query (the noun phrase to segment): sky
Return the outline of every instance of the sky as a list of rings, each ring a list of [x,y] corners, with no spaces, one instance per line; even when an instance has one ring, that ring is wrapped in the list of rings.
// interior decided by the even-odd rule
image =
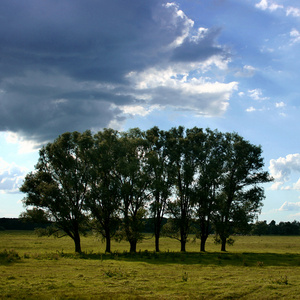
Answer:
[[[24,196],[18,189],[27,173],[33,171],[39,156],[38,149],[67,131],[83,131],[90,129],[94,132],[108,127],[123,131],[136,127],[146,130],[154,126],[167,130],[175,126],[194,127],[217,129],[222,132],[236,132],[252,143],[262,147],[265,167],[274,178],[274,182],[264,185],[266,198],[259,219],[268,221],[300,221],[300,139],[299,135],[300,97],[300,4],[298,0],[180,0],[173,2],[158,0],[105,0],[32,0],[22,1],[0,0],[0,217],[18,217],[25,209],[21,203]]]

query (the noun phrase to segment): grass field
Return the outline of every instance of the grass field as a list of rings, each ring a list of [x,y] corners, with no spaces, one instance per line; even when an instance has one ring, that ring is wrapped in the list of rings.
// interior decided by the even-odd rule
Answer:
[[[59,239],[43,237],[38,237],[32,232],[10,231],[2,231],[0,235],[0,299],[300,299],[300,237],[242,236],[235,237],[236,243],[227,249],[228,253],[220,253],[220,245],[214,245],[212,236],[207,242],[207,253],[199,253],[199,241],[195,243],[189,242],[187,246],[187,253],[179,253],[180,246],[179,242],[166,238],[161,238],[161,253],[154,253],[154,239],[150,237],[138,246],[139,251],[135,254],[128,254],[129,246],[128,242],[112,243],[112,254],[104,254],[104,244],[96,237],[91,235],[82,239],[83,255],[75,255],[73,241],[68,237]]]

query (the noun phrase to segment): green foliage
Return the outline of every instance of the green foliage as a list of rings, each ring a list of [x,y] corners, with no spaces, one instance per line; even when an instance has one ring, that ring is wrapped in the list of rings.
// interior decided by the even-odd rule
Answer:
[[[178,227],[176,224],[176,220],[172,219],[168,219],[167,223],[163,226],[162,231],[162,236],[169,237],[169,238],[173,238],[180,241],[180,232]]]
[[[233,229],[238,230],[241,232],[245,231],[249,222],[253,220],[257,213],[259,213],[264,197],[264,190],[258,185],[272,180],[267,172],[263,171],[264,166],[261,147],[253,145],[235,133],[231,134],[228,133],[224,135],[225,151],[225,159],[222,168],[222,175],[220,195],[217,200],[217,209],[214,214],[214,227],[222,242],[222,251],[225,251],[225,246],[228,238]]]
[[[173,128],[168,132],[166,140],[169,160],[174,167],[174,188],[175,186],[174,200],[168,202],[168,212],[171,216],[173,220],[173,225],[178,228],[180,235],[181,251],[186,251],[186,244],[188,235],[190,231],[192,216],[193,218],[193,208],[192,201],[195,185],[195,177],[197,172],[195,155],[193,150],[197,147],[197,139],[193,138],[192,130],[185,131],[183,127],[176,128]],[[199,131],[199,129],[194,128],[194,131]],[[203,132],[200,128],[200,134]],[[199,145],[198,148],[202,146]]]
[[[222,242],[221,238],[217,235],[215,235],[214,238],[214,243],[217,244],[222,244]],[[231,237],[229,237],[228,239],[227,237],[226,243],[231,246],[234,244],[235,240]]]
[[[26,206],[34,206],[34,210],[27,210],[25,216],[33,218],[39,215],[43,221],[47,218],[48,220],[53,222],[55,226],[63,231],[74,240],[76,252],[81,252],[80,238],[79,233],[86,231],[86,225],[87,217],[83,210],[84,202],[90,180],[90,174],[89,170],[92,165],[90,150],[93,144],[93,140],[90,132],[86,131],[85,133],[81,134],[77,132],[69,133],[65,133],[57,138],[54,142],[49,144],[41,149],[39,160],[36,166],[36,171],[28,174],[20,190],[28,195],[22,200]]]
[[[23,201],[28,210],[21,215],[25,219],[44,223],[51,222],[54,226],[40,232],[43,234],[55,234],[63,232],[74,240],[76,252],[81,252],[81,235],[86,233],[88,226],[99,233],[106,241],[106,252],[111,252],[111,240],[114,236],[118,240],[126,239],[130,244],[130,252],[137,252],[137,243],[143,240],[143,219],[149,216],[153,219],[153,230],[155,237],[155,250],[160,251],[159,242],[164,214],[168,214],[171,220],[164,230],[164,235],[178,239],[181,245],[181,251],[185,251],[189,233],[196,232],[201,241],[200,250],[205,251],[206,241],[213,227],[221,242],[221,248],[224,252],[226,245],[232,241],[228,237],[233,233],[245,233],[251,231],[249,225],[260,211],[264,197],[264,190],[260,185],[271,180],[268,173],[263,170],[262,148],[254,145],[235,133],[223,133],[195,127],[190,129],[180,126],[166,131],[155,127],[145,132],[137,128],[124,132],[118,132],[111,129],[105,129],[92,136],[90,131],[83,132],[64,133],[53,142],[42,148],[35,172],[28,173],[20,190],[27,194]]]
[[[37,207],[33,207],[32,209],[27,209],[26,212],[21,213],[20,218],[25,222],[31,222],[35,223],[48,224],[49,222],[50,217],[45,210],[42,209]]]
[[[65,233],[54,226],[53,225],[45,228],[37,228],[33,231],[37,234],[37,236],[41,237],[46,236],[48,237],[53,236],[58,238],[66,235]]]
[[[149,189],[152,200],[149,207],[149,213],[153,220],[156,252],[159,252],[159,240],[163,223],[164,216],[167,210],[168,200],[172,193],[172,188],[174,184],[174,175],[175,171],[174,166],[168,158],[168,150],[166,141],[166,133],[157,127],[154,127],[146,132],[145,138],[146,138],[148,150],[146,156],[147,157],[146,164],[146,170],[149,177],[150,184],[149,185]]]
[[[146,214],[146,206],[149,201],[149,192],[148,188],[150,183],[148,174],[146,168],[146,162],[147,144],[144,138],[144,133],[137,128],[135,128],[121,135],[119,146],[119,159],[117,169],[121,184],[121,204],[120,209],[123,219],[121,232],[124,232],[127,240],[130,244],[130,252],[136,252],[137,243],[143,239],[142,229],[144,224],[142,220]]]
[[[117,176],[118,148],[118,140],[119,136],[118,132],[111,129],[105,129],[101,132],[98,132],[94,137],[95,141],[93,151],[93,167],[91,171],[91,181],[89,184],[89,188],[85,202],[85,207],[90,213],[93,220],[90,224],[92,228],[98,232],[106,241],[106,252],[111,252],[110,243],[111,239],[115,234],[119,226],[120,220],[118,215],[118,211],[121,204],[121,194],[120,196],[121,183]]]
[[[269,223],[268,225],[266,221],[258,221],[254,224],[251,225],[252,229],[251,228],[251,233],[255,235],[288,235],[286,236],[293,235],[299,235],[300,233],[300,222],[295,220],[296,221],[290,222],[280,222],[278,225],[274,220]]]

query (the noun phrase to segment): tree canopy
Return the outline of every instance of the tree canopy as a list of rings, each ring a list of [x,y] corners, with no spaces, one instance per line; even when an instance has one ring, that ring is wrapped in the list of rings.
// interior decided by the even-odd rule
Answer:
[[[76,252],[81,252],[80,233],[84,233],[87,227],[87,216],[84,211],[84,205],[91,181],[90,172],[93,166],[91,158],[91,150],[93,146],[93,138],[90,130],[83,133],[76,132],[70,133],[65,133],[57,138],[54,142],[47,145],[40,150],[40,156],[34,172],[28,173],[20,190],[28,195],[22,200],[26,206],[36,208],[53,223],[56,228],[62,231],[74,240]],[[29,216],[34,211],[29,209],[27,213]]]
[[[68,235],[74,240],[76,253],[81,251],[80,236],[89,226],[99,232],[106,240],[106,251],[110,252],[110,239],[114,237],[119,239],[124,238],[130,243],[130,251],[135,252],[137,243],[143,239],[143,219],[148,216],[153,220],[153,231],[155,235],[155,249],[159,252],[159,238],[162,233],[177,238],[181,244],[181,251],[185,251],[185,247],[189,233],[196,232],[201,241],[201,251],[205,251],[205,243],[212,227],[221,243],[224,251],[230,234],[235,231],[246,231],[249,224],[259,212],[264,198],[264,191],[261,185],[272,180],[267,172],[263,170],[264,166],[261,147],[252,144],[235,133],[224,133],[198,128],[186,129],[180,126],[166,131],[160,130],[157,126],[144,132],[137,128],[122,133],[111,129],[105,129],[93,135],[88,131],[81,133],[76,132],[63,134],[40,150],[40,156],[34,172],[28,173],[20,190],[26,194],[23,201],[27,209],[23,216],[51,221],[56,229]],[[168,217],[169,221],[162,230],[163,217]]]

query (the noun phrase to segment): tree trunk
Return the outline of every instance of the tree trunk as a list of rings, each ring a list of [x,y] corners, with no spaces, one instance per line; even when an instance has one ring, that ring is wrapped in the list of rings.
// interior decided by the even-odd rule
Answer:
[[[155,251],[157,252],[161,251],[159,249],[159,233],[156,232],[155,235]]]
[[[160,195],[159,191],[156,191],[155,194],[155,206],[156,208],[154,222],[154,226],[155,244],[155,251],[157,252],[161,251],[159,249],[159,242],[161,227],[162,222],[161,209],[159,208],[160,200]]]
[[[74,234],[75,251],[77,253],[81,253],[81,247],[80,236],[78,231],[77,230]]]
[[[224,251],[225,253],[226,249],[226,240],[228,239],[224,238],[221,238],[221,251]]]
[[[106,248],[105,252],[110,253],[111,251],[111,238],[109,226],[108,224],[105,224],[106,228],[105,229],[105,236],[106,244]]]
[[[181,244],[181,252],[186,252],[186,239],[183,238],[180,240]]]
[[[137,241],[136,240],[132,240],[128,242],[130,242],[130,252],[132,253],[136,253],[137,243]]]
[[[206,235],[201,235],[201,236],[200,251],[203,252],[205,252],[205,247],[206,241],[208,236]]]
[[[181,252],[185,252],[186,251],[186,247],[187,235],[186,233],[187,231],[185,227],[181,225],[180,234],[181,250]],[[186,218],[183,219],[186,220]]]
[[[111,251],[111,240],[110,236],[106,236],[106,248],[105,252],[110,253]]]
[[[159,213],[156,218],[154,226],[155,240],[155,251],[158,252],[160,251],[159,248],[160,228],[161,230],[161,219]]]

